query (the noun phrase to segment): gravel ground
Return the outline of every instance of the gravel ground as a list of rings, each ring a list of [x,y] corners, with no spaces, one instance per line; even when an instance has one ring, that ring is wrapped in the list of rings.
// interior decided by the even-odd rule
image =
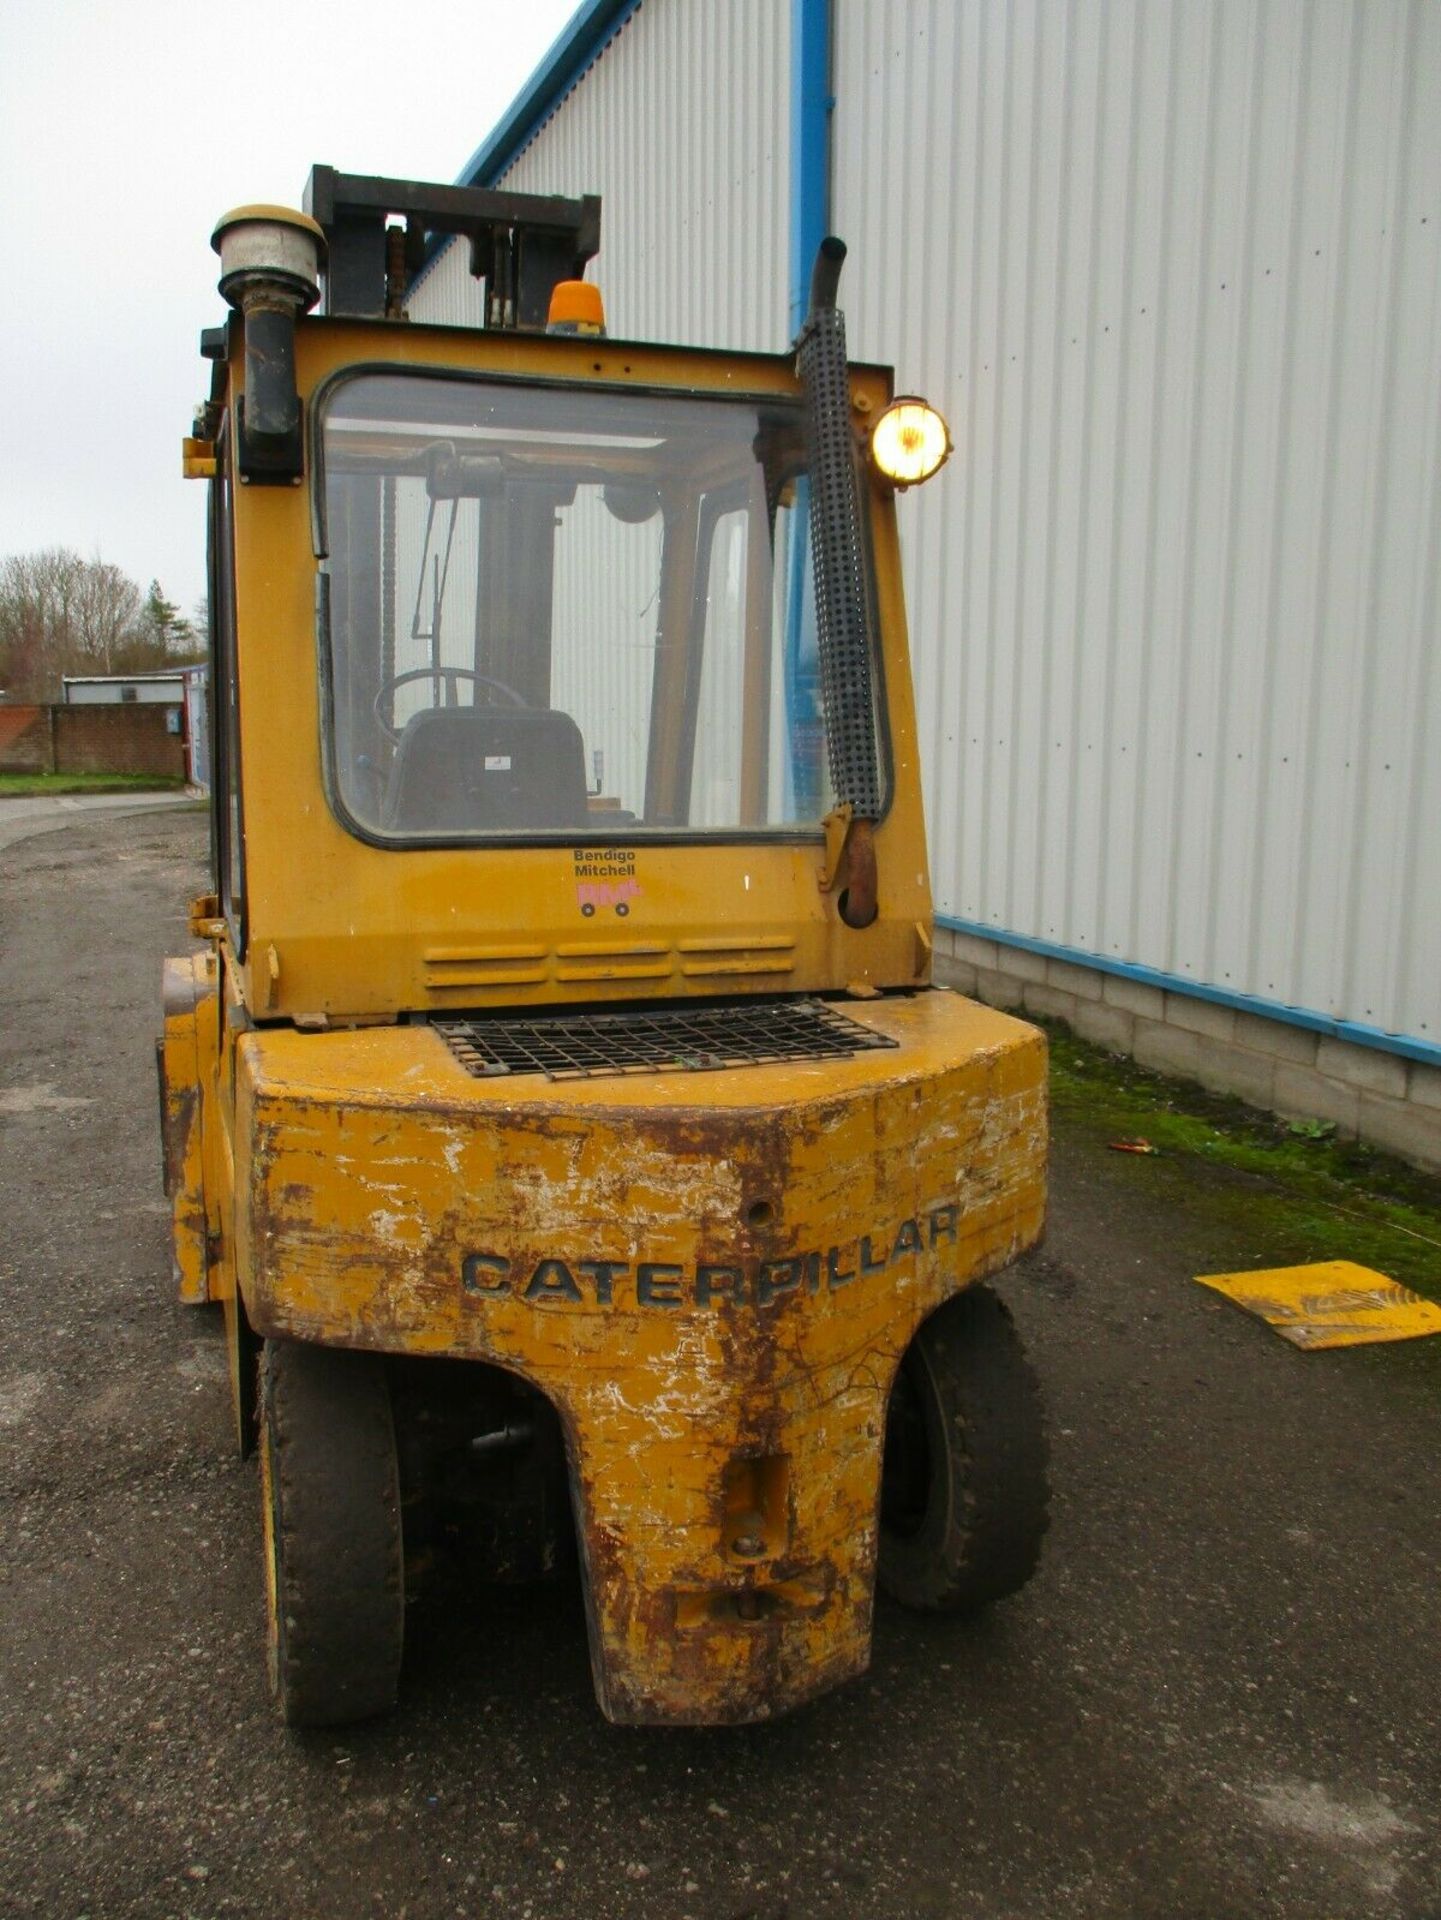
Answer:
[[[1303,1356],[1190,1282],[1193,1275],[1252,1259],[1234,1223],[1140,1193],[1127,1158],[1058,1139],[1049,1251],[1005,1284],[1045,1382],[1054,1424],[1055,1522],[1040,1576],[983,1623],[921,1621],[882,1606],[871,1676],[772,1728],[710,1733],[613,1730],[594,1708],[577,1591],[453,1597],[417,1637],[397,1715],[346,1735],[287,1735],[266,1698],[256,1473],[231,1458],[220,1324],[172,1302],[151,1056],[162,953],[185,948],[184,901],[203,884],[204,819],[178,811],[115,819],[96,811],[0,853],[0,1290],[5,1332],[0,1354],[0,1913],[60,1920],[176,1916],[491,1916],[741,1920],[953,1916],[974,1920],[1441,1918],[1437,1551],[1441,1417],[1431,1344]]]

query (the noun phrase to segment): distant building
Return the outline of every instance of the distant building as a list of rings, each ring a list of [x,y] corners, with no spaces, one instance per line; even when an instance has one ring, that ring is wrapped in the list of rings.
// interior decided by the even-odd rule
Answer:
[[[210,786],[210,761],[207,694],[208,668],[204,663],[125,675],[65,676],[62,681],[62,698],[65,705],[156,704],[174,708],[172,732],[184,736],[187,780],[192,786]]]

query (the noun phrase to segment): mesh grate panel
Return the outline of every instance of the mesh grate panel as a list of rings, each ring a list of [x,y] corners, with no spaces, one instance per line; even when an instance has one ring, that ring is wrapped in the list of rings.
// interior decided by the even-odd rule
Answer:
[[[435,1020],[433,1024],[461,1064],[476,1077],[535,1072],[553,1080],[591,1076],[680,1070],[695,1071],[841,1056],[865,1050],[897,1047],[898,1041],[865,1027],[817,1000],[755,1002],[707,1008],[684,1007],[620,1013]]]
[[[807,396],[810,434],[811,536],[814,559],[817,633],[830,770],[837,801],[851,803],[857,818],[875,820],[880,809],[870,651],[866,628],[867,595],[857,494],[844,317],[836,308],[826,308],[811,314],[799,342],[799,369]]]

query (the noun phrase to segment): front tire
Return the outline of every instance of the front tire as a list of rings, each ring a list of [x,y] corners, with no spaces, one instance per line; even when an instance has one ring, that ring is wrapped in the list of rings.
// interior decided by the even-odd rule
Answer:
[[[397,1457],[388,1386],[380,1358],[295,1342],[266,1341],[262,1361],[260,1445],[271,1688],[286,1724],[299,1728],[343,1724],[386,1712],[396,1700],[404,1635],[404,1585]]]
[[[878,1580],[883,1590],[908,1607],[928,1611],[976,1611],[1022,1587],[1035,1570],[1048,1519],[1047,1446],[1039,1387],[1007,1307],[988,1287],[975,1284],[942,1305],[918,1330],[899,1368],[888,1408],[882,1487]]]

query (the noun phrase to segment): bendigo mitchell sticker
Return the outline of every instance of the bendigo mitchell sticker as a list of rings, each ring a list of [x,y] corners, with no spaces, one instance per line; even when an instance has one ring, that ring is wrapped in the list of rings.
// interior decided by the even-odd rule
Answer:
[[[519,1263],[495,1251],[472,1252],[462,1263],[463,1288],[473,1296],[517,1296],[534,1303],[607,1306],[631,1303],[647,1308],[766,1306],[783,1297],[836,1291],[860,1279],[880,1274],[908,1257],[957,1239],[958,1205],[949,1203],[932,1205],[888,1231],[868,1233],[855,1241],[771,1259],[687,1265],[657,1261],[631,1261],[593,1257],[566,1260],[554,1257]]]
[[[608,847],[604,848],[574,848],[573,859],[577,903],[584,918],[592,918],[598,909],[610,909],[620,917],[628,916],[632,901],[640,897],[643,890],[636,877],[636,857],[633,848]]]

